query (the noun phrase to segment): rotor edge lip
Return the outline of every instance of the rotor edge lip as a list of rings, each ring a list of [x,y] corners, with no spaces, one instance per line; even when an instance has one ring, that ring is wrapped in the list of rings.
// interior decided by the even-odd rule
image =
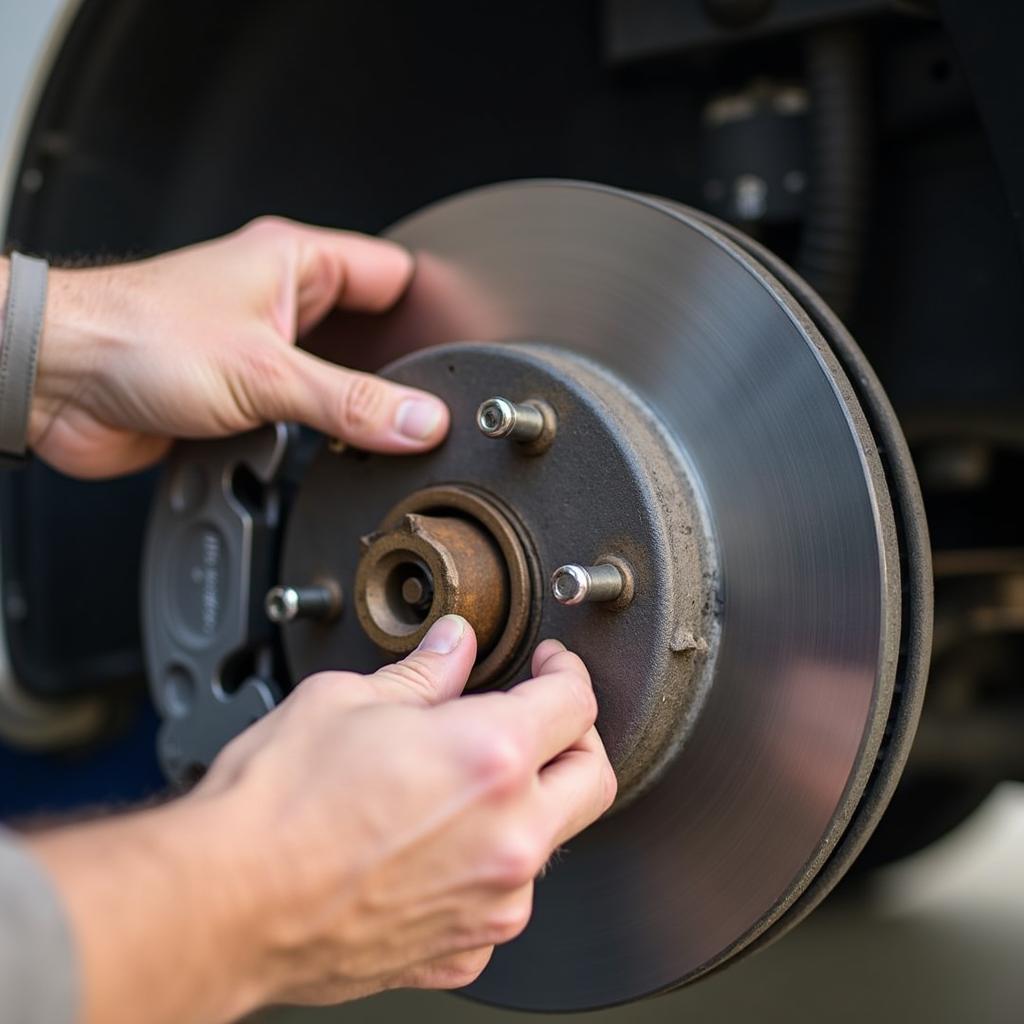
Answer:
[[[894,690],[881,745],[862,794],[840,838],[805,888],[776,921],[733,955],[707,973],[769,945],[805,919],[822,902],[845,875],[870,838],[898,784],[911,749],[925,695],[930,660],[933,619],[933,584],[930,541],[922,495],[910,451],[900,423],[879,379],[850,332],[817,292],[781,259],[733,227],[707,215],[706,220],[770,270],[808,313],[855,393],[872,434],[879,443],[876,449],[889,493],[898,544],[901,587],[901,619]]]

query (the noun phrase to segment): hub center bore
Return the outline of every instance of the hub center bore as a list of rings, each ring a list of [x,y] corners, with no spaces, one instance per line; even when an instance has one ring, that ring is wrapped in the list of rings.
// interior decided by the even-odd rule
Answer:
[[[435,620],[446,614],[460,614],[474,626],[481,656],[491,650],[506,620],[509,601],[508,572],[496,543],[483,529],[470,521],[450,516],[409,514],[394,529],[364,539],[365,550],[357,571],[355,599],[359,619],[368,636],[382,649],[401,655],[412,651]]]
[[[468,685],[476,687],[496,682],[516,659],[527,631],[534,588],[523,542],[509,516],[491,499],[469,486],[431,487],[410,495],[386,515],[377,531],[364,537],[354,585],[354,603],[360,626],[378,648],[401,657],[414,649],[435,621],[446,614],[459,614],[469,621],[477,637],[478,661]]]

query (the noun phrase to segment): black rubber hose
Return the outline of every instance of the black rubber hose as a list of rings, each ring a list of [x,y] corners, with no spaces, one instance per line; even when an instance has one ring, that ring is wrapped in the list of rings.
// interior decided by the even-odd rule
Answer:
[[[809,97],[808,134],[808,187],[805,217],[797,260],[797,269],[842,319],[851,311],[859,283],[866,240],[871,171],[870,87],[866,44],[863,33],[854,27],[827,28],[811,33],[806,42],[806,81]]]

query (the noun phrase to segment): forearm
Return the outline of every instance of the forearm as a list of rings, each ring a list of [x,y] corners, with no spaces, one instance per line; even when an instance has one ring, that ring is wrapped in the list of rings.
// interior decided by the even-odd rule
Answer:
[[[226,863],[226,844],[219,841],[225,825],[216,801],[189,799],[117,819],[54,830],[29,839],[31,848],[52,877],[64,903],[78,953],[83,1024],[139,1024],[213,1024],[234,1019],[256,1007],[266,996],[253,934],[241,865]]]

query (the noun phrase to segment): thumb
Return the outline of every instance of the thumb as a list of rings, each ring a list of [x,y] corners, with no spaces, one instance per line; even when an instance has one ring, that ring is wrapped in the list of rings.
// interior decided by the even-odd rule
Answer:
[[[434,623],[415,651],[401,661],[381,668],[370,678],[381,692],[381,696],[405,703],[439,704],[457,697],[461,694],[475,662],[477,646],[474,631],[465,619],[456,615],[446,615]]]
[[[289,361],[291,371],[284,380],[268,380],[268,388],[258,388],[259,415],[263,418],[298,421],[357,448],[395,454],[419,452],[436,446],[446,435],[449,422],[448,409],[442,400],[426,392],[392,383],[373,375],[346,369],[297,349],[281,349],[282,356]]]

